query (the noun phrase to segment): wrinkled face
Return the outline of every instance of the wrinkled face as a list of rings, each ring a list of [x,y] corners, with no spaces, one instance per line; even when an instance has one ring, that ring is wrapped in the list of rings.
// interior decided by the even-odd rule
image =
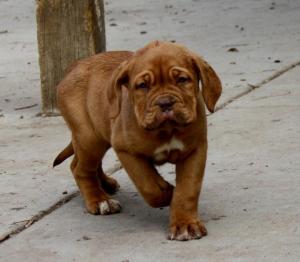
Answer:
[[[186,126],[196,120],[196,110],[197,98],[199,91],[199,81],[197,72],[193,67],[192,59],[178,47],[167,48],[161,47],[151,49],[147,50],[143,53],[136,56],[129,73],[128,85],[130,97],[133,105],[135,114],[139,125],[147,130],[151,130],[176,127],[181,127]]]

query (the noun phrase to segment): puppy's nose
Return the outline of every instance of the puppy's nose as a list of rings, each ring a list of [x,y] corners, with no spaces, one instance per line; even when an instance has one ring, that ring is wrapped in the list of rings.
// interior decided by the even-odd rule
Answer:
[[[156,106],[157,104],[161,109],[164,112],[169,111],[171,110],[173,105],[175,102],[174,98],[173,98],[169,96],[165,96],[167,97],[163,97],[159,98],[156,102]]]

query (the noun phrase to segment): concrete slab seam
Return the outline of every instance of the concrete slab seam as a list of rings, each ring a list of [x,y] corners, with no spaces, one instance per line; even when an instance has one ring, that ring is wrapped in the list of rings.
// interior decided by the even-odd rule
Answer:
[[[28,228],[43,218],[64,205],[73,199],[80,194],[79,190],[75,190],[75,191],[60,199],[48,208],[39,212],[38,214],[34,215],[30,218],[19,222],[23,223],[10,231],[0,236],[0,244],[11,238],[11,237],[16,235],[20,233]],[[120,163],[118,163],[113,166],[107,169],[106,173],[109,177],[118,171],[123,168],[122,167]]]
[[[60,199],[55,203],[48,208],[39,212],[39,213],[35,215],[28,219],[22,221],[21,220],[22,224],[10,231],[0,236],[0,243],[1,243],[8,239],[13,235],[15,235],[30,227],[31,225],[40,220],[45,216],[51,213],[75,197],[79,195],[79,191],[77,190]]]
[[[236,100],[248,94],[254,90],[259,88],[275,79],[279,77],[285,73],[300,65],[300,61],[298,61],[296,62],[286,66],[279,70],[274,73],[274,74],[258,83],[253,85],[252,84],[248,84],[248,89],[236,95],[229,99],[225,102],[216,107],[215,112],[222,110],[222,109]]]

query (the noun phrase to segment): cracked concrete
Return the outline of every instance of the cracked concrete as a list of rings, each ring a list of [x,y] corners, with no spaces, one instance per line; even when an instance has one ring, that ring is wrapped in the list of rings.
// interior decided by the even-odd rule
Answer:
[[[300,1],[221,1],[164,1],[106,1],[107,49],[136,49],[152,39],[175,40],[185,44],[203,55],[219,73],[224,86],[224,93],[219,105],[231,101],[228,105],[209,117],[209,153],[204,187],[200,200],[200,214],[203,218],[210,234],[201,240],[182,243],[172,242],[165,240],[168,218],[168,209],[152,209],[145,204],[122,169],[113,174],[121,183],[121,190],[116,196],[123,206],[122,213],[107,217],[91,216],[85,212],[81,198],[77,197],[40,217],[36,223],[30,224],[31,219],[77,190],[67,163],[55,169],[51,168],[52,161],[57,152],[68,143],[69,135],[61,118],[43,118],[34,116],[40,111],[39,77],[34,14],[34,1],[2,0],[0,4],[0,58],[0,149],[0,209],[0,237],[4,236],[23,226],[28,228],[0,244],[0,261],[215,261],[298,261],[300,254],[300,237],[299,232],[300,212],[299,177],[299,120],[300,116],[299,67],[292,68],[300,59],[300,30]],[[162,174],[174,183],[174,170],[169,164],[160,168]],[[111,151],[105,160],[105,168],[109,169],[116,164],[115,156]],[[261,87],[247,94],[248,84]],[[31,104],[33,108],[14,110]],[[228,52],[231,48],[236,48],[238,52]],[[279,77],[270,80],[275,75]]]

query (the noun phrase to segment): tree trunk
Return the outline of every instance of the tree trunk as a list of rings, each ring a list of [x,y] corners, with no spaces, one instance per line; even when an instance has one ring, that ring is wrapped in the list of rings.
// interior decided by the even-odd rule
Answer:
[[[39,56],[40,72],[42,96],[42,112],[48,115],[57,114],[56,87],[59,82],[64,76],[64,72],[69,65],[74,61],[100,52],[105,51],[105,35],[104,12],[103,0],[37,0],[37,29]]]

